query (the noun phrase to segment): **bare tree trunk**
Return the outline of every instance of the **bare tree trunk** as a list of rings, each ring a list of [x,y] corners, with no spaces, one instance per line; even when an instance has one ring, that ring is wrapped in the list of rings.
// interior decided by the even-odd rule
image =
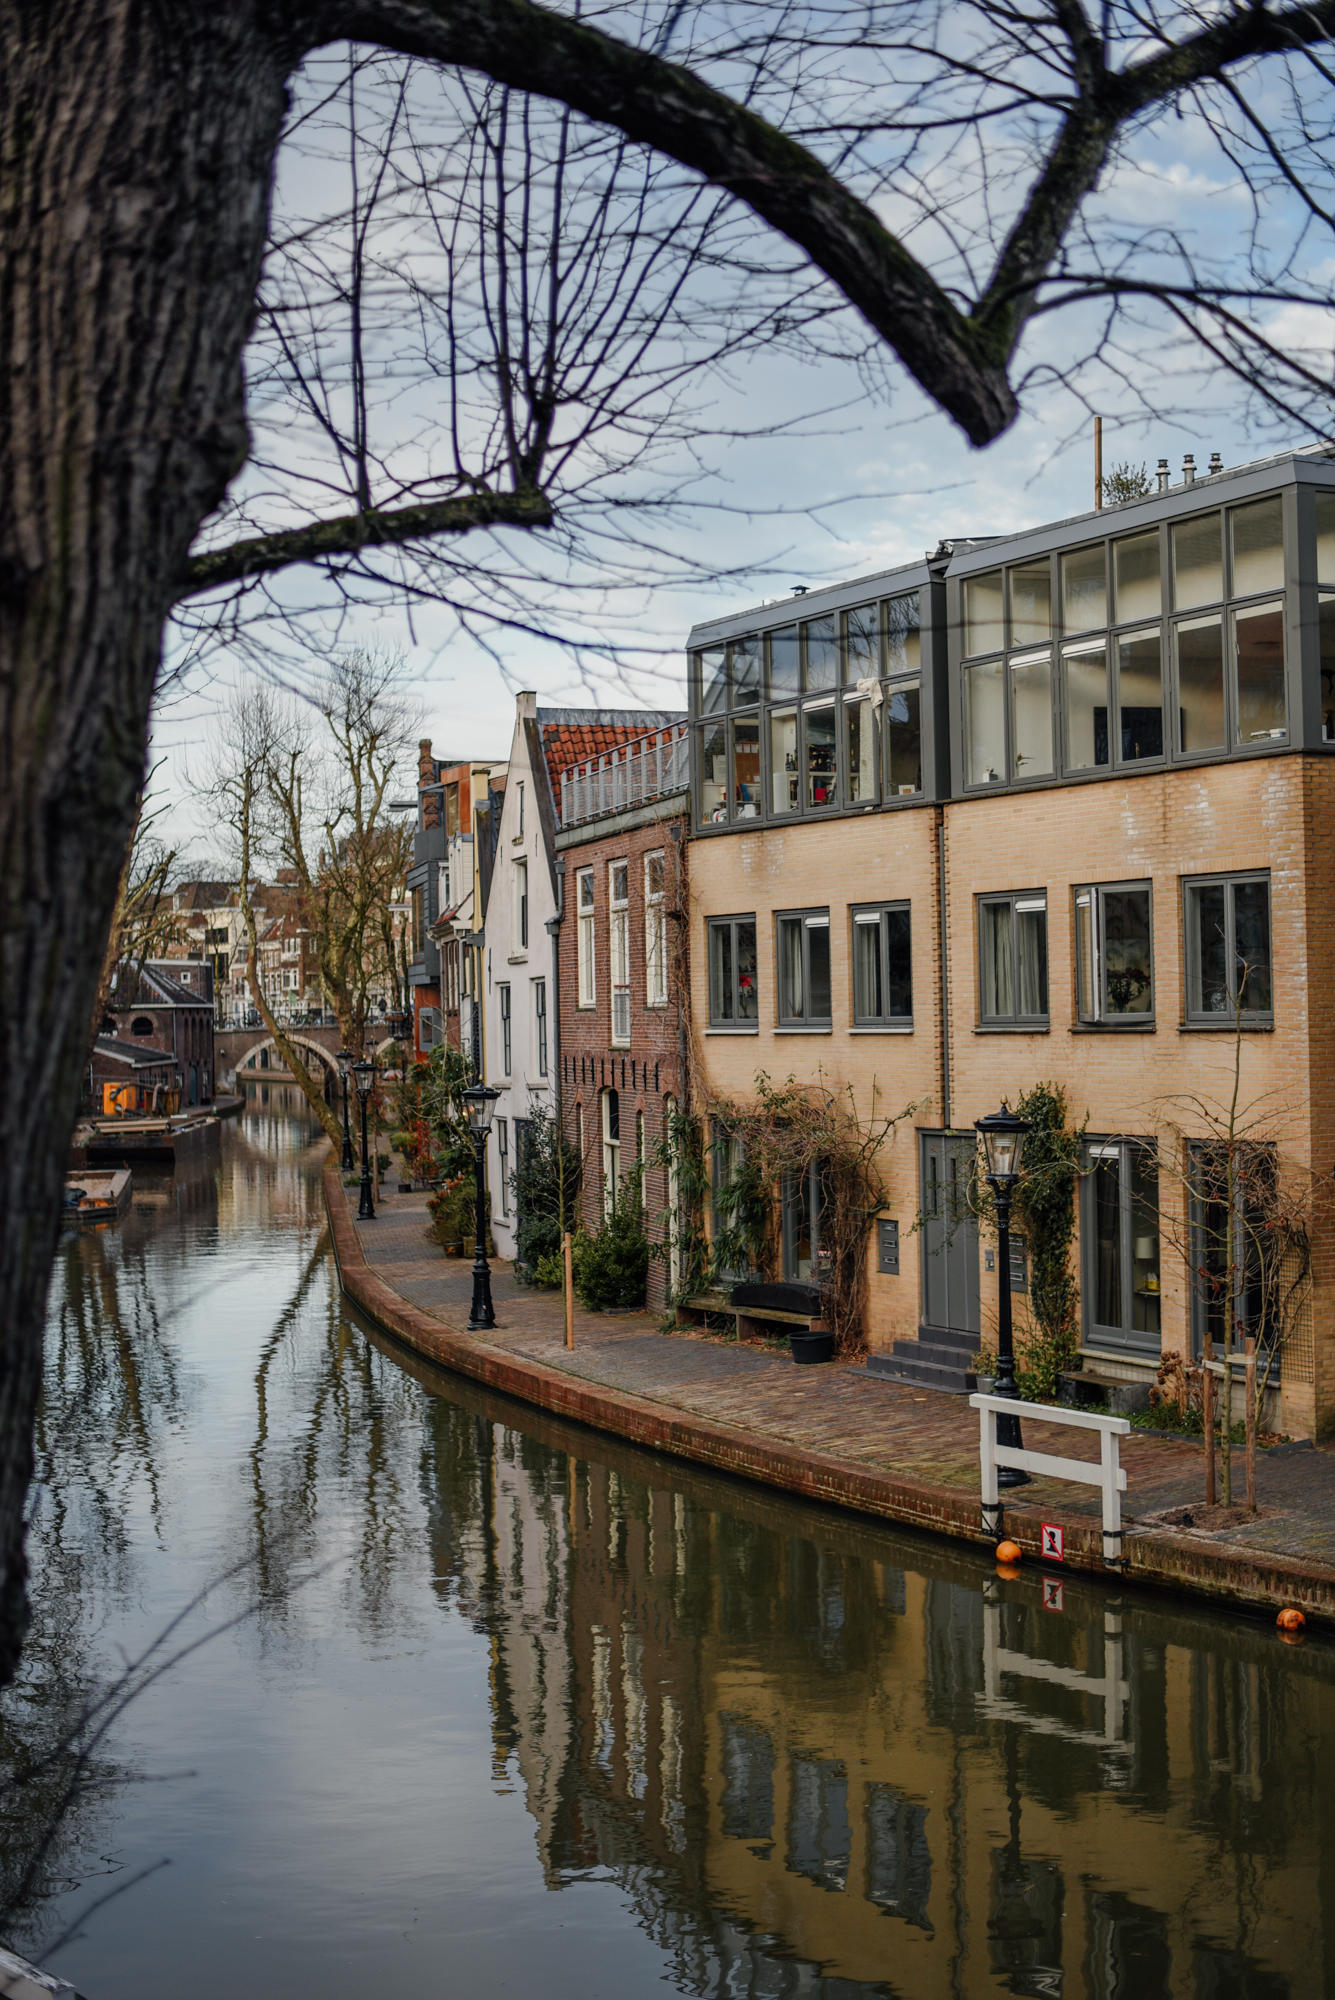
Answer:
[[[282,118],[287,54],[261,27],[260,1],[203,10],[184,0],[68,0],[58,13],[27,0],[0,0],[0,428],[0,741],[0,1064],[11,1085],[0,1093],[0,1683],[12,1678],[27,1618],[23,1524],[48,1277],[56,1241],[60,1189],[101,962],[144,771],[147,724],[165,617],[179,589],[190,541],[246,455],[241,366],[264,242],[272,160]]]

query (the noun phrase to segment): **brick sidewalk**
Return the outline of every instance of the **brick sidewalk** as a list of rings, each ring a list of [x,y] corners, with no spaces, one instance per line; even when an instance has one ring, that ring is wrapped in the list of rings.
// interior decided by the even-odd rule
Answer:
[[[359,1245],[369,1273],[441,1335],[423,1340],[375,1301],[367,1306],[389,1329],[429,1352],[466,1343],[481,1356],[499,1356],[606,1390],[639,1406],[658,1406],[665,1420],[691,1419],[753,1440],[763,1458],[832,1464],[953,1499],[938,1515],[976,1524],[979,1421],[964,1399],[890,1382],[849,1363],[796,1369],[786,1355],[728,1340],[662,1330],[650,1314],[598,1315],[576,1308],[574,1352],[565,1351],[562,1298],[516,1285],[509,1264],[493,1263],[492,1284],[498,1326],[485,1336],[464,1334],[471,1298],[471,1259],[446,1259],[429,1236],[425,1195],[385,1194],[375,1222],[355,1223],[355,1196],[330,1173],[325,1178],[331,1204],[341,1192],[351,1231]],[[1139,1546],[1153,1540],[1185,1553],[1183,1580],[1215,1551],[1232,1571],[1255,1557],[1266,1570],[1330,1571],[1330,1605],[1335,1609],[1335,1453],[1300,1446],[1263,1453],[1258,1468],[1258,1516],[1211,1533],[1155,1527],[1154,1516],[1203,1500],[1203,1448],[1195,1441],[1134,1432],[1121,1445],[1128,1481],[1123,1518]],[[1096,1489],[1037,1479],[1015,1497],[1025,1515],[1093,1528],[1099,1516]],[[1088,1431],[1047,1425],[1033,1443],[1071,1457],[1097,1460],[1097,1442]],[[1235,1485],[1243,1479],[1239,1452]]]

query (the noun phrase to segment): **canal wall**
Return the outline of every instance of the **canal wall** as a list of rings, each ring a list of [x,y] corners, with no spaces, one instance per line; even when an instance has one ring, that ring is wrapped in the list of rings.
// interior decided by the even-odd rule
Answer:
[[[719,1423],[678,1407],[583,1378],[455,1328],[407,1299],[367,1264],[339,1172],[331,1162],[323,1172],[324,1195],[342,1290],[370,1320],[402,1343],[459,1375],[553,1413],[630,1440],[635,1444],[817,1502],[987,1547],[994,1538],[982,1532],[977,1492],[870,1467],[751,1429]],[[1126,1531],[1123,1562],[1116,1573],[1104,1565],[1098,1520],[1079,1521],[1063,1512],[1065,1569],[1200,1597],[1270,1615],[1288,1605],[1335,1627],[1335,1562],[1224,1544],[1159,1528]],[[1004,1530],[1031,1559],[1039,1556],[1043,1509],[1008,1499]]]

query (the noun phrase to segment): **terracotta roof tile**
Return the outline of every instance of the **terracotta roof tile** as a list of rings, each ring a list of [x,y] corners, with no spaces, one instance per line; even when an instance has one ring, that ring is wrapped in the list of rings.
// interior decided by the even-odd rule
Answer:
[[[560,807],[560,774],[574,765],[602,754],[660,728],[685,720],[684,715],[654,711],[638,713],[588,711],[566,711],[562,720],[546,720],[540,710],[537,717],[553,798]],[[582,717],[578,722],[564,718],[576,714]]]

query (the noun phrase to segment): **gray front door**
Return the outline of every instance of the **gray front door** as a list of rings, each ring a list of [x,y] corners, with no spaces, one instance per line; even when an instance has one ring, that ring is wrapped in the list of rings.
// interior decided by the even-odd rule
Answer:
[[[974,1134],[921,1133],[921,1225],[923,1268],[923,1322],[926,1327],[979,1335],[981,1331],[978,1226],[966,1196],[976,1145]]]

